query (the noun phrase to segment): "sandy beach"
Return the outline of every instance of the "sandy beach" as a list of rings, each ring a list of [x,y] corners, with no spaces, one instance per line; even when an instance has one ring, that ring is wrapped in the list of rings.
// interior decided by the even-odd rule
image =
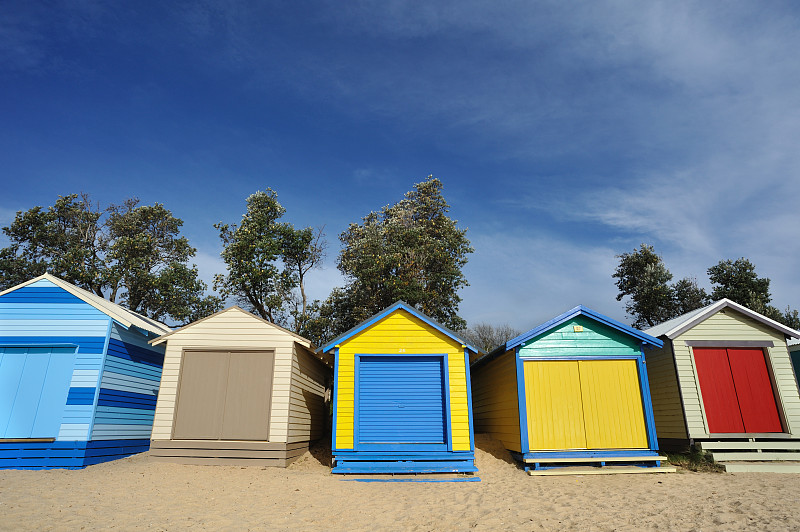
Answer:
[[[477,463],[481,482],[431,483],[406,482],[370,483],[347,481],[329,473],[329,452],[319,445],[287,469],[252,467],[191,466],[157,462],[145,454],[78,470],[0,471],[0,530],[184,530],[526,530],[788,530],[800,527],[800,475],[695,473],[684,470],[671,474],[545,477],[528,477],[493,440],[478,434]]]

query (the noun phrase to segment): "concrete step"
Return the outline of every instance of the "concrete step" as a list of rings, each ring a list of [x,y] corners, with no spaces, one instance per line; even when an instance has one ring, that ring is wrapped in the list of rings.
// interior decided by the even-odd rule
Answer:
[[[658,467],[620,466],[606,466],[602,467],[582,466],[568,466],[539,470],[528,470],[529,476],[553,476],[576,475],[600,475],[623,474],[673,473],[676,472],[676,467],[663,465]]]
[[[724,467],[726,472],[733,473],[750,472],[785,473],[800,473],[800,463],[796,462],[722,462],[719,464]]]
[[[753,442],[747,441],[733,441],[729,442],[723,441],[709,441],[707,442],[696,442],[696,445],[703,450],[711,451],[718,450],[749,450],[753,449],[776,450],[800,450],[800,441],[757,441]]]
[[[800,452],[711,452],[712,456],[716,462],[739,461],[757,461],[761,462],[768,461],[794,461],[800,463]]]

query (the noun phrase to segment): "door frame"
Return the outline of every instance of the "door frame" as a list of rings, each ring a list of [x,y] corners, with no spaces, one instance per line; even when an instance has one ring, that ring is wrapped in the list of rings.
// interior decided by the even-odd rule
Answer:
[[[355,353],[354,358],[354,408],[353,412],[354,426],[353,451],[445,451],[452,452],[453,446],[451,424],[451,412],[448,355],[444,353],[430,354],[408,353],[380,353],[376,354],[366,353]],[[361,357],[394,358],[423,357],[442,360],[442,375],[444,403],[443,407],[445,411],[444,422],[445,442],[442,449],[442,444],[405,443],[401,444],[360,444],[360,420],[359,409],[361,388],[359,384]]]
[[[520,347],[518,346],[515,351],[517,375],[517,385],[520,425],[520,438],[522,453],[532,453],[528,439],[527,394],[524,377],[524,363],[528,361],[573,361],[632,360],[636,362],[640,396],[642,404],[646,434],[647,434],[648,450],[658,451],[658,444],[652,402],[643,351],[641,347],[639,354],[610,355],[597,356],[586,355],[560,356],[556,355],[540,356],[520,356]],[[574,452],[597,452],[596,448]],[[640,452],[643,449],[635,449]]]
[[[692,345],[685,343],[690,353],[690,358],[698,396],[704,429],[707,435],[715,437],[750,437],[757,436],[766,437],[789,434],[788,423],[781,395],[778,389],[771,355],[768,347],[763,342],[742,342],[720,341],[718,345]],[[710,432],[704,399],[702,393],[695,357],[695,348],[708,348],[725,349],[729,365],[730,361],[726,351],[730,348],[737,349],[760,349],[762,352],[771,388],[782,430],[781,432],[767,433],[738,432],[734,433],[722,433]],[[738,393],[737,395],[737,406],[738,404]],[[686,405],[682,404],[684,410]],[[761,345],[752,345],[755,343]]]
[[[220,353],[246,353],[251,352],[268,353],[272,353],[272,370],[269,384],[270,394],[270,399],[267,411],[266,421],[268,439],[263,441],[270,442],[269,436],[272,424],[272,418],[274,395],[274,389],[276,362],[276,348],[239,348],[185,347],[181,349],[180,362],[176,386],[175,401],[171,418],[170,440],[176,440],[175,435],[175,427],[177,416],[183,378],[183,371],[186,354],[191,352]],[[215,439],[204,439],[199,441],[232,441],[219,438]],[[261,441],[263,440],[251,440],[254,441]]]

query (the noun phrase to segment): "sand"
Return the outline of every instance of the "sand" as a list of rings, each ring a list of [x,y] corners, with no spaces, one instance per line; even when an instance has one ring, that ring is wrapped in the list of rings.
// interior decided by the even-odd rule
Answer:
[[[739,474],[695,473],[683,470],[672,474],[547,477],[529,477],[513,462],[495,440],[478,435],[477,463],[481,482],[437,483],[366,483],[346,481],[329,473],[329,452],[319,446],[286,469],[253,467],[193,466],[156,462],[147,453],[79,470],[0,471],[0,529],[5,530],[397,530],[783,530],[800,528],[800,475],[755,473]]]

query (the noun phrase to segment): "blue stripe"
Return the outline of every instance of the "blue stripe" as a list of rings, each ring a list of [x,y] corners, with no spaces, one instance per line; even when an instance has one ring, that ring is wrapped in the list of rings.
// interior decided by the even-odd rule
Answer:
[[[157,399],[157,395],[147,395],[130,392],[101,388],[97,404],[99,406],[108,406],[151,410],[155,410],[156,403]]]
[[[66,405],[93,405],[96,389],[95,387],[70,387],[68,395]]]
[[[82,303],[86,304],[79,298],[60,288],[55,286],[49,287],[40,287],[26,286],[13,291],[1,296],[3,302],[6,303],[12,302],[17,303],[53,303],[60,304],[67,303],[69,304]]]
[[[142,364],[159,367],[163,366],[164,353],[144,348],[120,341],[112,338],[109,342],[108,355]]]
[[[87,337],[49,336],[0,336],[0,344],[7,346],[28,346],[35,345],[39,346],[46,345],[78,345],[78,354],[102,354],[105,343],[105,337]]]

